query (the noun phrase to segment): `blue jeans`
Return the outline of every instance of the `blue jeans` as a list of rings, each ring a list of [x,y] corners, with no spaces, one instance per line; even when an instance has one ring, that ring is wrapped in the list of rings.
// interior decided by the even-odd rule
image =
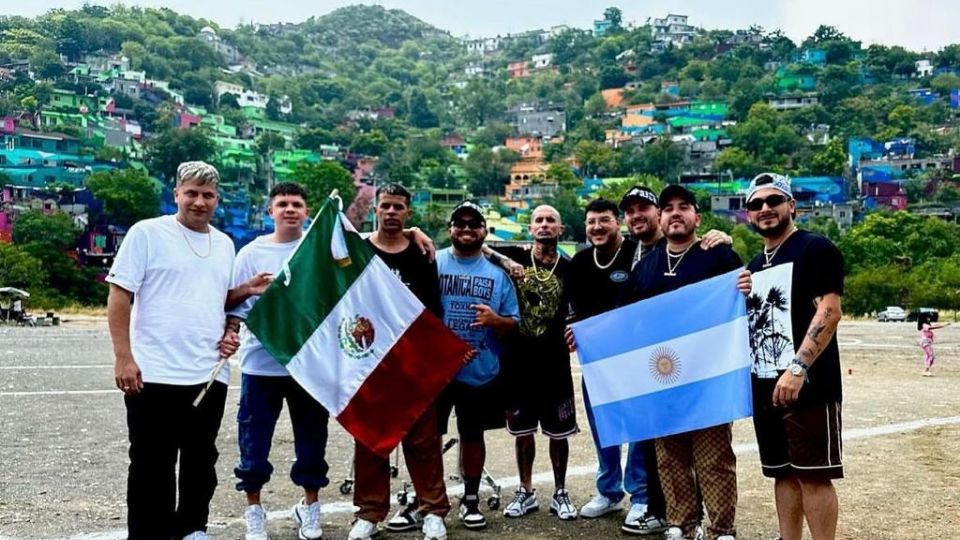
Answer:
[[[261,376],[242,374],[238,417],[238,438],[240,453],[240,461],[234,471],[239,481],[236,486],[237,490],[249,493],[259,492],[264,484],[268,482],[274,469],[268,459],[275,428],[285,399],[288,406],[294,437],[294,445],[296,460],[292,466],[290,476],[294,484],[309,490],[316,490],[328,485],[328,465],[325,459],[329,413],[316,401],[291,377]]]
[[[601,447],[595,424],[595,420],[585,382],[582,386],[587,417],[598,458],[598,469],[596,483],[598,493],[613,501],[619,502],[624,498],[624,489],[630,496],[631,504],[645,504],[653,514],[660,516],[664,515],[664,502],[656,467],[655,447],[652,440],[628,444],[626,470],[621,468],[621,445]]]

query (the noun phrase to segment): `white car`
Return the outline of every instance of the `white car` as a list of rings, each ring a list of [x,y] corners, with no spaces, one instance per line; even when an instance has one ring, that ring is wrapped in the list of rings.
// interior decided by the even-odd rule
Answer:
[[[888,306],[885,310],[878,313],[876,318],[880,322],[890,322],[894,321],[901,322],[906,321],[907,315],[903,308],[896,306]]]

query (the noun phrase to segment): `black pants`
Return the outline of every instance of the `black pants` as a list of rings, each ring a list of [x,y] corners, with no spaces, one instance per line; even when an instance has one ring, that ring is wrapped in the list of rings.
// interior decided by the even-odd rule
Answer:
[[[195,531],[205,531],[211,500],[217,484],[215,465],[218,458],[216,440],[225,406],[227,385],[214,382],[198,408],[191,405],[204,385],[185,386],[145,383],[141,394],[125,397],[130,444],[130,461],[127,494],[128,518],[128,536],[130,540],[151,539],[179,539]],[[180,468],[178,477],[175,468],[179,457]]]

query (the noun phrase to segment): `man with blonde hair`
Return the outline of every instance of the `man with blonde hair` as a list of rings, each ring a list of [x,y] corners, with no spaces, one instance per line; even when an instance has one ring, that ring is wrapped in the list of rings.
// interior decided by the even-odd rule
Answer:
[[[108,321],[115,357],[115,384],[124,394],[130,443],[127,497],[129,539],[205,539],[209,505],[217,484],[215,465],[218,457],[216,439],[224,410],[229,372],[225,366],[197,408],[191,405],[205,385],[219,359],[218,342],[223,334],[224,310],[235,252],[231,239],[209,224],[218,203],[219,174],[213,166],[197,160],[179,165],[174,190],[177,214],[139,221],[128,231],[109,273]],[[246,289],[266,284],[250,282],[241,286]]]

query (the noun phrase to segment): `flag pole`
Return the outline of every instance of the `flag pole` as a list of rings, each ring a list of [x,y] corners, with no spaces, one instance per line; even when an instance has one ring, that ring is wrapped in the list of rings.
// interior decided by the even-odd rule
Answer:
[[[219,373],[230,357],[221,355],[218,363],[214,366],[209,379],[206,385],[201,391],[193,402],[193,407],[198,407],[208,391],[216,379]]]

